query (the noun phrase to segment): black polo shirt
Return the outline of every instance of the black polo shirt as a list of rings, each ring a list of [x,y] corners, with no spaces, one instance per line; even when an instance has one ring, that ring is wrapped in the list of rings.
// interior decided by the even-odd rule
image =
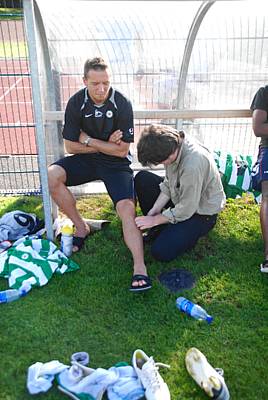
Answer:
[[[120,129],[123,133],[122,141],[129,143],[134,142],[134,135],[133,112],[131,103],[126,97],[116,90],[110,87],[109,95],[105,103],[99,106],[99,105],[94,104],[88,93],[87,88],[84,88],[72,96],[68,101],[65,112],[65,121],[63,131],[63,139],[77,142],[79,138],[80,132],[82,130],[90,136],[104,141],[108,141],[109,137],[115,130]],[[101,157],[107,161],[122,161],[122,158],[101,153],[99,153]]]

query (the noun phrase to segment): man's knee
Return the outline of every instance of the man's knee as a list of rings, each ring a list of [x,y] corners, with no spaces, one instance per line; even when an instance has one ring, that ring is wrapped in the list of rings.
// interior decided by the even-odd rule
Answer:
[[[116,210],[120,218],[122,219],[129,216],[134,217],[135,215],[135,205],[133,200],[131,199],[125,199],[118,201],[116,205]]]
[[[48,167],[48,180],[49,190],[51,191],[55,191],[60,183],[65,183],[66,181],[66,174],[65,170],[61,167],[57,165],[52,165]]]
[[[151,174],[147,171],[139,171],[134,178],[134,181],[135,189],[138,191],[143,188],[144,185],[148,185],[147,184],[148,175]]]

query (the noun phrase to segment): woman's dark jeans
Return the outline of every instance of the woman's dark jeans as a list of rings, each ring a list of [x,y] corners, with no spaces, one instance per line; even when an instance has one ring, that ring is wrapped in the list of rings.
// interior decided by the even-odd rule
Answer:
[[[170,261],[174,259],[195,246],[200,237],[204,236],[213,228],[216,223],[217,218],[217,214],[211,216],[195,214],[187,220],[173,224],[170,223],[161,225],[160,228],[159,233],[152,243],[151,248],[152,257],[160,261]],[[145,216],[153,206],[160,193],[159,185],[164,179],[153,173],[146,171],[140,171],[135,177],[135,188],[141,209]],[[165,207],[174,207],[173,203],[169,202]]]

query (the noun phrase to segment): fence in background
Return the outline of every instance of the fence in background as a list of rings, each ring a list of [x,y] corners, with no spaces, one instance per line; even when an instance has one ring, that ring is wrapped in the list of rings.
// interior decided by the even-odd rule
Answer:
[[[20,194],[43,193],[47,165],[64,153],[61,135],[63,112],[69,97],[82,87],[82,72],[85,59],[98,55],[103,56],[110,64],[113,76],[113,85],[131,99],[135,112],[135,131],[136,143],[142,129],[150,123],[159,122],[183,129],[212,149],[256,156],[258,143],[252,132],[249,106],[252,98],[259,87],[266,84],[268,76],[268,6],[263,3],[261,11],[253,1],[212,1],[165,1],[161,2],[109,1],[73,0],[68,2],[61,0],[53,3],[42,0],[0,0],[0,115],[0,194]],[[36,63],[29,59],[29,49],[36,57]],[[40,95],[40,102],[33,92],[37,89]],[[42,138],[36,128],[41,125]],[[26,41],[25,26],[28,32]],[[136,163],[135,168],[141,167]]]
[[[40,193],[40,185],[38,161],[35,134],[35,124],[33,116],[31,88],[31,79],[28,58],[27,44],[23,22],[22,1],[0,1],[0,77],[1,81],[0,90],[0,194],[13,194],[20,193],[25,194],[36,193]]]

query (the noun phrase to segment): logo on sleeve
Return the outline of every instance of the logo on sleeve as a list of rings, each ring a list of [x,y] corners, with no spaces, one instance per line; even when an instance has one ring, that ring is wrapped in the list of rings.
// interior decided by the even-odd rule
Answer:
[[[108,118],[112,118],[113,116],[113,112],[110,110],[109,109],[106,113],[106,117]]]
[[[133,135],[134,133],[134,129],[133,128],[129,128],[129,130],[128,130],[130,135]]]

